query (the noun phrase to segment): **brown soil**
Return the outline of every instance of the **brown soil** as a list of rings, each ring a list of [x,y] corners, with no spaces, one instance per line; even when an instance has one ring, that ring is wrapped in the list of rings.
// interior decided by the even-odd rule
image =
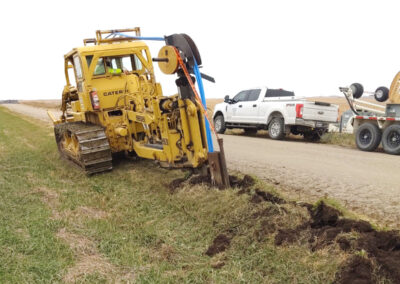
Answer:
[[[342,268],[340,273],[337,277],[335,281],[336,284],[343,283],[371,284],[375,283],[373,275],[373,266],[370,260],[366,258],[356,255],[349,259]]]
[[[270,202],[274,204],[282,204],[286,203],[286,201],[268,192],[262,191],[256,188],[255,193],[250,200],[250,202],[255,203],[259,203],[265,201]]]
[[[194,176],[190,179],[189,180],[189,184],[194,185],[200,184],[211,185],[211,180],[210,176],[198,175],[199,176]]]
[[[255,179],[248,175],[246,175],[242,178],[244,179],[241,179],[236,176],[230,175],[229,178],[230,184],[232,188],[238,187],[243,189],[247,189],[254,185],[255,183]]]
[[[213,256],[219,253],[224,251],[229,247],[231,239],[227,236],[224,234],[219,234],[213,241],[213,242],[209,247],[205,253],[205,254],[209,256]]]
[[[205,185],[211,187],[212,185],[210,176],[199,175],[195,175],[190,178],[178,178],[173,180],[166,186],[169,188],[171,193],[175,192],[188,180],[189,185],[196,185],[200,184]],[[249,188],[255,184],[255,180],[250,175],[246,175],[241,179],[236,176],[230,175],[229,177],[230,183],[232,188],[240,188],[239,194],[241,194],[249,192]]]
[[[275,238],[275,244],[280,245],[287,243],[293,243],[300,240],[302,235],[311,235],[308,240],[311,250],[316,250],[321,249],[336,242],[342,250],[351,251],[366,251],[369,258],[376,262],[379,271],[394,283],[400,283],[400,236],[398,231],[375,231],[368,222],[348,219],[344,218],[340,218],[341,215],[339,211],[321,202],[318,207],[310,212],[311,219],[307,222],[294,229],[289,229],[279,230]],[[371,274],[366,273],[373,270],[368,268],[371,263],[361,262],[360,267],[357,266],[361,259],[356,258],[341,270],[337,277],[339,283],[370,283],[363,280],[366,276],[371,275],[368,279],[372,282]],[[339,234],[352,232],[358,233],[358,238],[347,238],[343,236],[338,237]],[[308,234],[304,234],[307,230]]]

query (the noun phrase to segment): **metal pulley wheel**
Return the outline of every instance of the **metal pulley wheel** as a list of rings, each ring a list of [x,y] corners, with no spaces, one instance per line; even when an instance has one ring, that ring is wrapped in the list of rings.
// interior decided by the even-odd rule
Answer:
[[[167,59],[164,61],[159,61],[158,64],[161,71],[165,74],[174,74],[177,70],[179,65],[177,56],[175,50],[176,49],[172,46],[167,45],[161,48],[158,54],[158,58],[161,59]]]

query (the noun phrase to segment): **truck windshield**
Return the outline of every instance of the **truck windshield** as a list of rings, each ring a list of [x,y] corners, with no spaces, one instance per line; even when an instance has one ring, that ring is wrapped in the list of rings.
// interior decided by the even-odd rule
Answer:
[[[104,75],[107,71],[111,74],[129,73],[136,71],[142,70],[143,66],[139,58],[134,54],[130,55],[111,57],[103,57],[98,59],[93,75]]]

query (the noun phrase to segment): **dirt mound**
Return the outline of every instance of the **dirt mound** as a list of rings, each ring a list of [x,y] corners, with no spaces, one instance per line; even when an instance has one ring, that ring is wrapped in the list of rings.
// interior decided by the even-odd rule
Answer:
[[[300,231],[296,228],[297,229],[290,229],[278,230],[278,232],[276,236],[275,237],[275,245],[279,246],[283,244],[284,243],[294,243],[298,238],[298,231]]]
[[[362,249],[367,252],[369,256],[374,257],[382,272],[395,283],[400,283],[400,234],[396,231],[373,231],[366,233],[362,234],[358,240],[356,246],[357,249]]]
[[[169,189],[172,194],[183,185],[187,180],[190,185],[196,185],[200,184],[205,185],[211,187],[212,185],[210,176],[200,175],[196,175],[189,178],[179,178],[172,180],[169,184],[165,184]],[[255,180],[250,175],[246,175],[241,179],[236,176],[230,175],[229,178],[231,187],[237,187],[242,189],[237,194],[241,194],[250,192],[250,188],[255,184]]]
[[[274,204],[285,204],[286,202],[285,200],[278,197],[268,192],[262,191],[256,188],[255,193],[250,200],[250,202],[255,203],[259,203],[265,201],[270,202]]]
[[[311,219],[303,224],[293,229],[287,229],[279,230],[275,237],[275,244],[279,246],[285,243],[293,243],[300,240],[302,235],[310,235],[308,242],[312,251],[321,249],[336,242],[340,248],[346,251],[363,251],[367,252],[369,258],[373,260],[378,268],[380,273],[390,279],[394,283],[400,283],[400,236],[398,231],[375,231],[369,223],[361,220],[353,220],[344,218],[340,218],[341,214],[338,210],[327,205],[322,201],[316,208],[310,210]],[[338,283],[373,283],[372,274],[372,266],[371,261],[360,258],[353,258],[347,266],[343,267],[338,276]],[[338,234],[354,232],[358,233],[358,237],[351,238]],[[309,234],[303,234],[306,230]]]
[[[236,176],[229,175],[229,179],[231,187],[238,187],[243,189],[247,189],[255,185],[255,179],[248,175],[246,175],[241,179]]]
[[[229,247],[231,239],[227,236],[224,234],[219,234],[213,241],[213,242],[209,247],[205,253],[205,254],[209,256],[213,256],[216,255],[216,254],[224,251]]]
[[[356,255],[349,259],[342,268],[340,273],[337,275],[334,283],[341,284],[353,283],[362,284],[371,284],[376,282],[373,279],[373,266],[370,260],[358,255]]]
[[[314,221],[310,224],[312,228],[320,228],[326,226],[334,226],[341,215],[341,214],[337,209],[327,206],[326,206],[324,202],[321,202],[317,207],[316,209],[311,211],[311,217]]]
[[[189,180],[189,184],[193,185],[202,184],[211,185],[211,180],[210,176],[198,175],[199,176],[194,176]]]

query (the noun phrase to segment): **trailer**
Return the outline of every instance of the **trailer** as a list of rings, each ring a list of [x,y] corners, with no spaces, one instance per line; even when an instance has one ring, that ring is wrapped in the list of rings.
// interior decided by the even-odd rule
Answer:
[[[400,155],[400,100],[398,84],[400,78],[398,74],[393,82],[390,90],[385,87],[380,87],[373,93],[375,98],[379,102],[384,102],[389,99],[390,102],[385,105],[381,105],[360,99],[363,93],[367,93],[361,84],[355,83],[347,87],[340,87],[339,89],[344,95],[349,105],[355,116],[353,122],[353,126],[355,137],[355,141],[358,148],[363,151],[375,151],[381,143],[385,153],[396,155]]]

